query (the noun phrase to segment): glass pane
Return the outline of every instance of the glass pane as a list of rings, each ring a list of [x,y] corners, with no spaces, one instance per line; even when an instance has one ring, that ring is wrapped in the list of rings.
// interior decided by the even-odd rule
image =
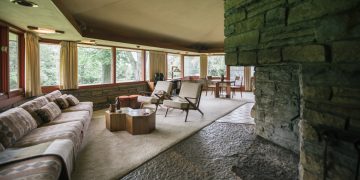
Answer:
[[[19,50],[18,35],[10,32],[9,35],[9,70],[10,74],[9,81],[10,90],[14,90],[19,88]]]
[[[241,82],[240,82],[244,75],[244,67],[242,66],[230,66],[230,78],[231,80],[235,80],[235,77],[238,76],[240,77],[240,81],[236,81],[235,83],[236,85],[240,85]]]
[[[150,81],[150,52],[148,51],[146,51],[146,79],[144,80],[149,81]]]
[[[184,56],[184,76],[199,76],[200,74],[200,57],[198,56]]]
[[[226,70],[225,59],[224,55],[219,55],[215,56],[208,56],[208,76],[215,76],[220,77],[222,75],[226,75]]]
[[[80,45],[82,46],[78,46],[78,74],[79,84],[83,85],[96,84],[107,84],[112,82],[112,53],[111,48],[88,46]]]
[[[181,56],[176,54],[167,54],[167,75],[168,79],[171,79],[173,74],[173,78],[180,78],[181,76],[181,71],[180,73],[181,65]]]
[[[60,78],[60,45],[56,44],[52,44],[40,43],[40,69],[41,85],[44,86],[48,86],[59,85],[60,83],[59,76]]]
[[[141,80],[142,70],[142,64],[141,51],[126,50],[122,49],[117,49],[116,52],[116,82],[131,81],[139,81]]]

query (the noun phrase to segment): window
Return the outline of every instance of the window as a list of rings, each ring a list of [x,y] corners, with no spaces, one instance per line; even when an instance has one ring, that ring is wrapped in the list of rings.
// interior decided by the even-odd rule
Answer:
[[[116,52],[116,82],[131,81],[140,81],[142,76],[143,69],[142,68],[142,52],[140,51],[133,50],[117,49]]]
[[[208,73],[207,71],[208,76],[215,76],[220,77],[222,75],[226,75],[226,70],[225,59],[224,55],[215,55],[213,56],[208,56],[208,64],[207,69],[208,67]]]
[[[78,77],[80,85],[103,84],[107,84],[112,82],[112,52],[111,48],[107,47],[88,46],[84,45],[78,45]]]
[[[9,32],[9,85],[10,91],[13,90],[19,89],[19,36],[16,34]]]
[[[50,86],[59,85],[60,83],[59,76],[60,78],[60,45],[56,44],[40,43],[40,71],[41,85],[44,86]]]
[[[234,80],[236,76],[243,77],[244,75],[244,67],[242,66],[230,66],[230,79]]]
[[[145,64],[146,68],[146,75],[145,79],[146,81],[150,81],[150,52],[148,51],[146,51],[146,66]]]
[[[184,56],[184,76],[199,76],[200,74],[200,57],[198,56]]]
[[[173,78],[180,78],[181,76],[180,70],[181,68],[181,56],[177,54],[167,54],[167,75],[168,79]]]

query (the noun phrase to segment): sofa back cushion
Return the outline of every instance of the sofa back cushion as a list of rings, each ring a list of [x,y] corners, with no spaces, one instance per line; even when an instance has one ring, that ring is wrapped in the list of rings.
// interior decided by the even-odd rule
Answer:
[[[65,109],[69,107],[70,106],[69,103],[66,98],[68,96],[65,94],[55,99],[56,104],[62,109]]]
[[[75,97],[72,95],[67,95],[66,99],[67,99],[70,105],[70,106],[74,106],[78,104],[79,104],[79,100]]]
[[[54,102],[56,98],[60,97],[62,94],[59,90],[55,90],[57,91],[54,91],[45,95],[45,97],[49,100],[47,101]]]
[[[5,148],[11,147],[14,143],[32,130],[36,128],[37,124],[33,117],[25,110],[21,108],[14,108],[0,114],[0,142],[3,146]]]
[[[59,107],[53,102],[51,102],[37,110],[36,111],[36,112],[41,118],[44,123],[45,123],[49,122],[53,120],[61,114],[61,111]]]
[[[37,123],[38,127],[39,126],[43,123],[40,116],[36,113],[36,109],[37,110],[49,103],[46,97],[42,96],[30,101],[25,103],[19,106],[20,107],[24,109],[28,112],[29,112],[32,117],[34,118]]]

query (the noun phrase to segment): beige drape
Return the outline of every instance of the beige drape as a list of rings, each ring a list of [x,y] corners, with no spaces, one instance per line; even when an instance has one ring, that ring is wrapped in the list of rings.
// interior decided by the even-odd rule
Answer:
[[[154,81],[155,72],[156,73],[163,73],[165,77],[166,75],[166,53],[162,52],[160,52],[150,51],[150,68],[149,66],[150,81]]]
[[[25,66],[25,93],[26,97],[38,96],[42,94],[41,88],[40,75],[40,70],[39,49],[39,37],[33,33],[27,32],[25,35],[25,51],[26,55]]]
[[[77,46],[76,42],[72,42],[64,41],[62,43],[61,41],[61,46],[60,67],[60,89],[77,89],[78,87],[78,65]]]
[[[207,55],[200,55],[200,78],[206,78],[208,69],[208,59]]]
[[[244,69],[244,79],[245,91],[251,91],[251,67],[249,66],[245,66]]]

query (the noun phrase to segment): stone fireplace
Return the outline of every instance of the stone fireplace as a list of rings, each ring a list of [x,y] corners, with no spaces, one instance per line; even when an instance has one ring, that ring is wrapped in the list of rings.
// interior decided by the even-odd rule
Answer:
[[[256,65],[255,71],[256,87],[255,93],[256,99],[256,134],[300,155],[299,173],[300,179],[355,179],[359,153],[354,144],[360,140],[360,0],[225,0],[225,48],[227,65]]]

